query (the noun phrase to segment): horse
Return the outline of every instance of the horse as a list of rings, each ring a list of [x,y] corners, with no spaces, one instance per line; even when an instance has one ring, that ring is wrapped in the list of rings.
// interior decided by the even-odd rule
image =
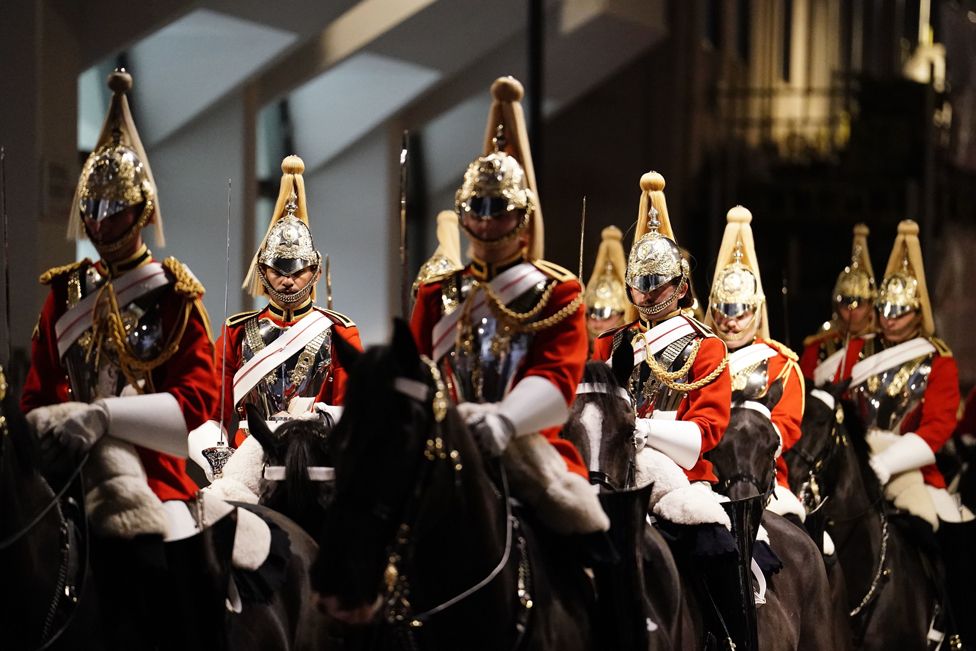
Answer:
[[[847,585],[849,613],[855,646],[865,649],[928,648],[927,634],[935,616],[936,590],[927,575],[921,553],[889,516],[882,488],[868,463],[870,454],[863,425],[850,402],[841,398],[846,386],[836,385],[809,390],[802,425],[803,436],[787,455],[790,466],[790,483],[807,504],[808,510],[818,509],[825,517]]]
[[[3,403],[5,426],[0,434],[0,574],[3,578],[0,629],[5,649],[97,649],[174,647],[220,649],[302,649],[327,648],[323,620],[310,599],[309,568],[318,546],[297,524],[262,506],[245,505],[284,532],[289,551],[285,565],[276,569],[278,589],[264,602],[243,603],[240,614],[226,614],[225,603],[237,516],[233,511],[190,539],[166,543],[165,554],[170,563],[159,571],[179,573],[180,578],[149,597],[150,606],[166,606],[165,610],[149,613],[165,619],[159,626],[143,626],[143,619],[130,618],[133,580],[153,582],[151,577],[132,575],[133,568],[123,558],[142,547],[137,543],[90,535],[84,499],[84,470],[87,457],[76,461],[63,477],[50,475],[56,491],[42,472],[37,441],[10,399]]]
[[[483,458],[463,421],[449,403],[436,365],[420,357],[407,324],[396,319],[392,343],[359,353],[337,340],[337,353],[350,374],[344,413],[332,433],[336,481],[334,500],[329,505],[313,577],[321,608],[349,625],[375,624],[372,648],[451,649],[560,649],[578,651],[595,647],[591,622],[592,590],[570,538],[558,538],[535,524],[532,517],[513,506],[505,471],[499,460]]]
[[[842,649],[850,646],[844,627],[836,624],[831,599],[831,589],[819,548],[805,531],[786,518],[766,510],[762,516],[762,522],[783,566],[771,580],[765,603],[757,608],[758,636],[764,648],[803,649]],[[768,416],[782,396],[782,381],[776,380],[764,396],[754,401],[744,400],[740,392],[733,392],[729,426],[718,445],[706,454],[719,478],[716,490],[734,500],[746,499],[759,495],[765,500],[772,491],[776,474],[775,457],[781,439]]]
[[[580,452],[590,471],[591,482],[610,492],[636,489],[636,448],[634,442],[634,413],[625,386],[633,366],[632,356],[628,361],[615,354],[611,365],[595,361],[588,362],[567,422],[560,435],[574,444]],[[656,527],[643,526],[640,543],[629,563],[624,563],[620,570],[643,579],[644,590],[637,592],[641,596],[627,607],[619,608],[617,627],[621,632],[650,620],[655,626],[642,626],[632,635],[631,648],[664,649],[703,648],[703,630],[693,590],[683,581],[668,544]],[[641,513],[641,522],[646,521],[646,513]],[[621,644],[613,648],[626,648]],[[626,554],[632,550],[620,550]]]

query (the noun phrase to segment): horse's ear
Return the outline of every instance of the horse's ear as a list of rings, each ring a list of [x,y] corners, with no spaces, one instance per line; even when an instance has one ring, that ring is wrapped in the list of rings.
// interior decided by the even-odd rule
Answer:
[[[334,349],[340,363],[344,369],[351,369],[362,354],[362,352],[340,336],[336,335],[332,339]]]
[[[634,353],[632,345],[628,342],[621,341],[613,353],[611,359],[611,367],[613,375],[619,387],[627,388],[632,373],[634,368]]]
[[[256,407],[249,403],[244,406],[247,412],[247,418],[249,435],[253,437],[259,442],[266,453],[270,452],[274,449],[275,439],[264,418],[258,412]]]
[[[761,401],[768,409],[772,410],[778,403],[782,397],[783,393],[783,379],[779,378],[772,383]]]
[[[415,341],[413,335],[407,322],[400,318],[394,318],[392,348],[395,358],[403,370],[414,370],[419,362],[419,352]]]

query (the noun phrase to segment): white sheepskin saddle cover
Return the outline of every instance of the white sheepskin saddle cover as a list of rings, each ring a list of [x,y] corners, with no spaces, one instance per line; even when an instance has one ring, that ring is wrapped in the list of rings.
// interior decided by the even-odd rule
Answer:
[[[636,456],[636,482],[639,487],[653,482],[650,504],[651,512],[656,516],[664,520],[680,524],[696,525],[701,524],[720,524],[731,531],[731,523],[727,514],[720,504],[726,499],[714,492],[707,486],[701,483],[691,484],[684,472],[670,457],[650,447],[644,447]]]
[[[767,503],[766,510],[781,516],[789,514],[797,516],[804,523],[806,516],[806,510],[795,494],[789,489],[777,483],[772,494]]]
[[[563,458],[553,446],[540,434],[535,433],[513,439],[502,458],[504,466],[509,476],[514,496],[530,505],[546,526],[560,534],[589,533],[608,530],[610,523],[597,497],[597,489],[581,476],[569,471]]]
[[[179,507],[166,506],[149,488],[145,471],[133,446],[106,435],[92,450],[86,468],[86,505],[93,531],[102,536],[128,538],[143,534],[162,535],[166,540],[186,537],[187,518],[181,512]],[[233,551],[233,565],[239,569],[256,570],[266,560],[270,549],[271,534],[268,525],[258,516],[243,509],[238,509],[236,532]],[[234,508],[216,495],[204,497],[202,511],[204,523],[213,523]],[[181,509],[190,513],[197,513],[197,505],[191,503]]]

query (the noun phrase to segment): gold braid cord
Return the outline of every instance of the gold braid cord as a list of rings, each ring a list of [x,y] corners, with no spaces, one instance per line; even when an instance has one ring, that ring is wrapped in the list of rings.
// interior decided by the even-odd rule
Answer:
[[[105,323],[105,337],[116,351],[120,368],[131,386],[140,393],[153,390],[151,376],[153,370],[167,361],[179,350],[179,345],[187,326],[195,301],[191,300],[184,300],[183,313],[178,327],[161,353],[151,360],[139,360],[132,352],[127,342],[127,334],[114,290],[110,283],[106,283],[99,292],[95,307],[95,315],[104,302],[106,304]],[[97,339],[99,350],[102,345],[102,337],[92,336],[93,345]],[[147,386],[140,386],[139,379],[145,379]]]
[[[510,309],[504,304],[488,283],[481,284],[494,312],[504,318],[515,329],[521,332],[536,333],[556,325],[577,311],[583,302],[583,296],[580,292],[572,301],[549,316],[538,321],[528,323],[524,322],[533,318],[543,311],[548,305],[558,283],[554,282],[546,288],[536,305],[528,311],[520,313]]]
[[[180,262],[174,257],[168,257],[162,263],[164,267],[175,280],[174,289],[177,293],[196,299],[202,297],[205,291],[203,285],[196,279],[185,265]]]
[[[716,379],[728,365],[728,356],[724,355],[721,362],[709,373],[696,381],[689,383],[675,382],[679,378],[685,376],[690,370],[697,357],[702,340],[696,340],[687,360],[679,370],[672,372],[667,371],[653,356],[649,355],[644,359],[655,378],[670,389],[681,392],[693,391],[705,386]]]

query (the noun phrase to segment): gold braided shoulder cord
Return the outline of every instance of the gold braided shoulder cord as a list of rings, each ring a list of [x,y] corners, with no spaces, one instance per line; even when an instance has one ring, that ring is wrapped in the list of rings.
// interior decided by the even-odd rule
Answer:
[[[679,370],[672,372],[667,371],[652,355],[648,354],[645,360],[655,378],[670,389],[681,392],[687,392],[699,389],[715,380],[728,365],[728,355],[724,356],[721,362],[709,373],[696,381],[689,383],[675,382],[679,378],[685,376],[690,370],[697,357],[702,340],[695,340],[687,360]]]
[[[540,314],[548,305],[558,283],[552,282],[544,291],[536,305],[526,312],[519,313],[507,307],[488,284],[479,285],[484,289],[486,296],[489,300],[492,311],[506,320],[514,330],[521,332],[536,333],[556,325],[577,311],[583,302],[583,296],[580,292],[572,301],[544,319],[529,323],[524,322]]]

